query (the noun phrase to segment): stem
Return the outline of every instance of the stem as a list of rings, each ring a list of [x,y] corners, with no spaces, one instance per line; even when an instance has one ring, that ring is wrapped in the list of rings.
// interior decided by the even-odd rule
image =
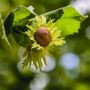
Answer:
[[[60,8],[59,8],[55,10],[51,11],[45,13],[40,15],[41,17],[41,15],[46,16],[47,16],[56,12],[64,8],[64,7]],[[36,19],[34,18],[33,18],[28,21],[32,21]]]

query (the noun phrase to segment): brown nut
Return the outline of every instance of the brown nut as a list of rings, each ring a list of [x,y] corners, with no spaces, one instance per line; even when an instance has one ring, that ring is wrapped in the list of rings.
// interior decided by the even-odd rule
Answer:
[[[49,44],[51,40],[51,36],[50,32],[49,32],[47,27],[39,27],[41,28],[37,28],[39,29],[35,32],[34,37],[37,43],[44,47],[48,45]]]

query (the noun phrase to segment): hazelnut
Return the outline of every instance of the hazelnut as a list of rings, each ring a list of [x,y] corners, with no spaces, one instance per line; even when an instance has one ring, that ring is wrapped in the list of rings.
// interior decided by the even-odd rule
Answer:
[[[50,32],[49,32],[47,27],[41,27],[39,28],[38,28],[34,35],[34,37],[37,43],[44,47],[48,45],[49,44],[51,40],[51,36]]]

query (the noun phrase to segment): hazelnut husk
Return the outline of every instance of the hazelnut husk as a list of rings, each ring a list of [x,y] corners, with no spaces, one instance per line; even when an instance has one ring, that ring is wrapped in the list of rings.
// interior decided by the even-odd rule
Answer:
[[[48,45],[51,41],[51,35],[47,27],[41,27],[37,29],[34,35],[34,37],[37,43],[44,47]]]

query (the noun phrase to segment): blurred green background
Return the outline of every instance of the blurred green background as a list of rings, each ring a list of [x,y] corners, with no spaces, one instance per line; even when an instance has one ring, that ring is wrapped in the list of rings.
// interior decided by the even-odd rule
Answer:
[[[52,59],[49,57],[47,57],[47,66],[44,66],[43,68],[43,72],[40,72],[36,70],[35,69],[33,66],[30,68],[26,68],[23,70],[21,70],[21,63],[20,61],[21,55],[24,49],[18,45],[17,44],[12,37],[8,37],[13,47],[13,52],[11,55],[5,50],[0,49],[0,90],[90,90],[90,70],[89,72],[90,64],[90,16],[89,12],[90,8],[90,0],[0,0],[0,13],[2,14],[3,20],[9,13],[9,12],[15,8],[20,5],[30,6],[31,5],[35,8],[35,12],[39,14],[41,14],[58,8],[66,6],[70,4],[71,4],[78,9],[81,13],[89,15],[88,16],[88,18],[81,24],[81,28],[78,33],[71,36],[66,37],[66,42],[60,49],[59,47],[54,50],[56,51],[51,54],[53,55]]]

